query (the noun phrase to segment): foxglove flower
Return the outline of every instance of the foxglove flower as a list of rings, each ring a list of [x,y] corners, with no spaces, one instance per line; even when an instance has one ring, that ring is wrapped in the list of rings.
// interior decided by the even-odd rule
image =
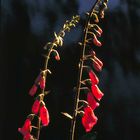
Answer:
[[[101,43],[97,38],[95,34],[94,35],[93,41],[94,45],[95,45],[99,47],[103,46],[102,45]]]
[[[29,93],[31,96],[34,96],[36,92],[38,87],[37,86],[35,83],[30,90]]]
[[[49,114],[47,109],[43,103],[40,108],[40,115],[41,121],[43,126],[47,126],[48,125],[50,121],[49,118]]]
[[[99,64],[98,61],[94,60],[96,59],[91,59],[93,62],[93,66],[96,71],[101,71],[102,69],[102,65]]]
[[[89,105],[93,110],[97,107],[99,106],[99,104],[95,99],[91,92],[90,91],[87,95],[87,101]]]
[[[97,31],[99,32],[100,36],[101,35],[103,31],[102,30],[98,25]]]
[[[34,140],[32,135],[29,133],[28,133],[24,136],[24,140]]]
[[[92,85],[91,88],[91,90],[94,96],[97,100],[101,100],[102,96],[104,95],[98,87],[97,85]]]
[[[103,63],[100,59],[95,56],[94,55],[94,60],[101,66],[99,67],[103,67]]]
[[[38,99],[36,99],[32,107],[32,113],[37,114],[38,114],[40,106],[40,100]]]
[[[44,74],[40,79],[40,88],[43,89],[45,88],[46,80]]]
[[[96,86],[99,82],[99,80],[95,73],[91,70],[89,72],[89,76],[93,85],[95,85],[96,83]]]
[[[89,106],[88,106],[84,108],[84,114],[82,118],[82,123],[84,127],[86,132],[92,131],[91,130],[97,122],[97,120],[98,120],[93,111],[91,107]]]
[[[23,127],[22,128],[18,128],[18,131],[24,136],[29,133],[30,133],[31,129],[31,120],[28,118],[27,118],[24,123]]]

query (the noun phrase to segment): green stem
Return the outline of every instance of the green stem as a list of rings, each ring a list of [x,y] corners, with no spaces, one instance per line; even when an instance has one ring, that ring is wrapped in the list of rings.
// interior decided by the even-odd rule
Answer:
[[[84,60],[83,61],[85,54],[86,46],[86,42],[88,30],[88,25],[89,25],[92,14],[92,13],[94,10],[94,9],[98,3],[100,1],[98,0],[97,0],[93,6],[88,17],[85,27],[84,34],[83,43],[83,47],[81,49],[81,54],[79,67],[78,78],[77,85],[77,89],[75,97],[74,106],[73,118],[71,123],[70,136],[70,140],[74,140],[75,138],[75,131],[76,121],[77,115],[78,105],[80,93],[81,83],[83,70]]]
[[[65,33],[65,31],[70,30],[71,26],[72,28],[77,22],[78,24],[79,18],[78,17],[80,16],[77,16],[73,17],[71,21],[67,21],[64,25],[66,24],[66,26],[62,28],[58,34],[59,37],[62,33]],[[48,69],[48,65],[51,53],[53,50],[55,46],[56,45],[60,45],[56,43],[56,36],[50,45],[51,44],[50,48],[49,48],[45,58],[46,58],[45,61],[44,66],[44,70],[47,70]],[[39,140],[40,135],[41,123],[40,117],[38,117],[38,121],[37,128],[38,126],[37,136],[37,140]],[[41,94],[44,94],[45,96],[45,88],[41,90]],[[45,74],[45,80],[46,82],[47,72],[49,71],[46,71]],[[43,47],[47,47],[48,43],[47,44]]]

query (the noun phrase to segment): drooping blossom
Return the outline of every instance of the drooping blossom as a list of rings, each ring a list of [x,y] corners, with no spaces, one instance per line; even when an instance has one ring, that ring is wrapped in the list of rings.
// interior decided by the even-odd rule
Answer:
[[[100,105],[99,104],[97,101],[96,101],[91,92],[90,91],[87,95],[87,101],[89,105],[93,110]]]
[[[94,69],[97,71],[101,71],[102,69],[102,65],[101,65],[94,59],[92,59]]]
[[[32,107],[32,113],[37,114],[38,114],[40,106],[40,100],[38,99],[36,99]]]
[[[40,108],[40,115],[41,121],[43,126],[47,126],[49,123],[50,122],[49,117],[49,113],[47,109],[43,103]]]
[[[95,56],[94,55],[94,60],[101,66],[99,67],[103,67],[103,63],[100,59]]]
[[[99,26],[97,30],[101,35],[103,32],[102,30]]]
[[[96,83],[96,86],[99,82],[99,80],[95,73],[91,70],[89,70],[89,76],[91,80],[91,82],[94,86]]]
[[[102,43],[97,39],[96,35],[94,35],[93,40],[94,45],[98,46],[99,47],[103,46],[102,45]]]
[[[34,96],[36,92],[38,87],[37,86],[35,83],[30,90],[29,93],[31,96]]]
[[[40,88],[43,89],[45,88],[46,80],[44,74],[40,79]]]
[[[91,131],[94,126],[97,122],[97,120],[98,120],[93,111],[91,107],[89,106],[88,106],[84,108],[84,114],[82,118],[82,124],[84,127],[86,132],[87,132]]]
[[[98,87],[97,85],[92,85],[91,88],[92,93],[95,97],[97,100],[101,100],[102,96],[104,95]]]
[[[32,135],[29,133],[27,133],[24,137],[23,139],[26,140],[34,140]]]
[[[28,118],[27,118],[24,123],[23,127],[22,128],[18,128],[18,131],[24,136],[29,133],[30,133],[31,129],[31,120]]]
[[[59,61],[60,60],[60,56],[57,50],[53,50],[53,54],[54,54],[56,60]]]

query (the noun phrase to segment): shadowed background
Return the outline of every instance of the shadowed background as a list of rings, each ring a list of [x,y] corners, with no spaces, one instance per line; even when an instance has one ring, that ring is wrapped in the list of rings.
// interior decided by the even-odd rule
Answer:
[[[0,56],[1,68],[1,118],[1,131],[0,133],[2,140],[7,140],[22,139],[22,135],[17,132],[18,127],[21,127],[26,117],[31,112],[31,107],[34,101],[33,98],[28,95],[28,92],[40,70],[43,65],[44,58],[42,56],[44,43],[52,40],[54,31],[58,32],[65,20],[70,19],[73,15],[80,14],[84,18],[84,13],[90,9],[95,0],[23,0],[1,0],[1,52]],[[100,107],[96,110],[96,114],[98,117],[98,122],[92,132],[86,135],[79,121],[78,130],[76,133],[80,140],[94,140],[94,136],[92,134],[96,131],[97,140],[136,140],[140,138],[139,134],[140,126],[140,42],[139,36],[140,30],[140,4],[139,0],[110,0],[108,4],[109,9],[106,13],[102,24],[103,34],[102,38],[103,46],[102,48],[96,49],[97,55],[104,63],[104,67],[102,72],[98,74],[100,81],[100,87],[104,93],[104,97],[100,103]],[[66,33],[63,47],[59,49],[61,61],[57,62],[55,60],[51,60],[50,65],[53,75],[49,76],[47,80],[47,88],[53,91],[46,97],[45,102],[50,113],[51,121],[49,127],[41,129],[41,136],[40,140],[48,139],[51,140],[68,140],[70,125],[70,121],[61,115],[60,112],[66,112],[72,113],[73,105],[73,96],[72,88],[75,86],[77,78],[77,68],[79,57],[79,47],[77,43],[81,38],[83,28],[81,23],[77,28],[72,29],[70,33]]]

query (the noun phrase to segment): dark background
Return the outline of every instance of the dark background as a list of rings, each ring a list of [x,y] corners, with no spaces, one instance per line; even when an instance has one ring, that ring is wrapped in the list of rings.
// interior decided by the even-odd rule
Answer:
[[[43,64],[43,59],[42,54],[45,43],[52,40],[54,31],[58,32],[65,20],[70,19],[73,15],[80,14],[84,18],[84,12],[88,11],[94,2],[94,0],[19,0],[1,0],[1,49],[0,53],[1,70],[0,74],[1,80],[0,86],[1,90],[1,96],[0,100],[1,106],[1,123],[0,140],[18,140],[22,139],[22,135],[18,133],[17,129],[22,126],[26,117],[30,112],[34,99],[27,94],[34,80]],[[93,135],[95,129],[98,140],[136,140],[140,139],[139,129],[140,131],[140,34],[140,0],[109,0],[109,8],[105,15],[102,26],[104,32],[102,37],[103,47],[96,50],[98,56],[104,63],[104,67],[102,72],[97,75],[100,77],[100,87],[104,93],[104,97],[101,101],[100,106],[95,112],[99,120],[92,132],[86,135],[79,121],[77,134],[80,140],[94,140]],[[71,33],[66,34],[63,47],[59,49],[61,57],[61,61],[57,63],[54,59],[50,61],[50,68],[54,74],[47,78],[47,88],[52,91],[45,99],[49,113],[50,111],[51,123],[47,128],[43,128],[41,132],[41,136],[40,140],[48,139],[49,140],[68,140],[70,125],[70,121],[61,115],[60,112],[65,111],[71,113],[73,106],[73,94],[72,89],[75,85],[77,77],[77,66],[79,58],[79,47],[76,42],[81,40],[83,27],[80,25],[73,29],[72,28]]]

